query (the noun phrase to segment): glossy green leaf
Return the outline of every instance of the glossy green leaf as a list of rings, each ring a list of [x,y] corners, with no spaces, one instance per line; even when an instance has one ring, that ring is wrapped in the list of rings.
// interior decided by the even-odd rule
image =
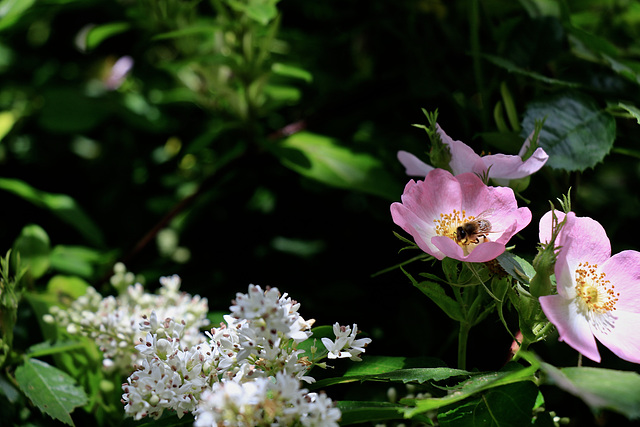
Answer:
[[[20,180],[7,178],[0,178],[0,190],[8,191],[41,208],[49,209],[54,214],[66,223],[70,225],[86,238],[87,241],[96,246],[103,246],[104,240],[101,231],[86,214],[78,204],[69,196],[62,194],[47,193],[36,189],[25,182]]]
[[[607,409],[621,413],[630,419],[640,419],[640,376],[637,372],[623,371],[590,367],[581,367],[557,368],[546,363],[541,363],[541,369],[546,375],[546,382],[553,384],[566,391],[582,399],[595,411],[603,409]]]
[[[523,283],[528,284],[535,274],[536,272],[531,264],[522,258],[510,252],[506,251],[496,258],[502,268],[510,275],[517,280]]]
[[[599,108],[591,98],[583,94],[575,93],[563,93],[538,101],[528,104],[522,124],[523,130],[521,136],[526,136],[534,129],[535,121],[547,118],[540,133],[539,144],[549,155],[549,159],[546,164],[552,168],[570,171],[583,171],[594,166],[603,160],[612,148],[616,134],[616,127],[614,118],[607,112]]]
[[[86,36],[86,50],[92,50],[105,40],[109,38],[129,30],[131,28],[131,24],[127,22],[113,22],[109,23],[96,26],[90,29]]]
[[[436,398],[414,399],[415,408],[406,410],[408,416],[426,412],[431,410],[436,409],[461,401],[478,393],[504,385],[525,381],[530,381],[534,379],[534,375],[537,370],[538,366],[534,365],[524,368],[519,365],[512,363],[499,372],[480,373],[472,376],[471,378],[451,388],[451,393],[444,397]]]
[[[19,255],[22,266],[28,267],[29,274],[34,278],[38,278],[45,274],[50,265],[49,256],[51,250],[49,237],[45,231],[39,225],[27,225],[22,230],[20,234],[14,243],[13,247],[14,253]]]
[[[83,390],[77,386],[75,380],[64,372],[46,363],[36,359],[29,359],[15,370],[15,378],[20,388],[31,401],[36,406],[44,413],[68,425],[74,425],[70,415],[74,408],[85,404],[87,397]]]
[[[366,192],[392,200],[398,198],[402,191],[401,185],[385,170],[381,161],[367,153],[358,153],[347,147],[342,146],[329,137],[308,132],[299,132],[284,140],[274,151],[284,165],[305,176],[336,187]]]
[[[464,427],[468,426],[481,427],[516,427],[530,425],[533,417],[533,410],[539,390],[532,381],[525,381],[506,385],[494,388],[460,405],[455,406],[438,414],[438,420],[441,427]]]
[[[637,123],[640,124],[640,108],[639,108],[634,105],[627,103],[623,102],[619,102],[617,106],[627,111],[632,117],[636,119]]]
[[[337,401],[337,407],[342,411],[342,416],[340,422],[340,426],[362,423],[378,423],[389,420],[403,420],[402,409],[406,408],[402,405],[386,402],[364,401]],[[415,420],[423,422],[429,425],[433,425],[432,421],[425,416],[420,419]]]

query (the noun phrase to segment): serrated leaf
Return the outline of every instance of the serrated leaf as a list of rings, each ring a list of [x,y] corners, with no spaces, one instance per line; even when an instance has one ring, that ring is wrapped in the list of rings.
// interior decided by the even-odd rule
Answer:
[[[0,190],[4,190],[14,194],[33,204],[38,207],[48,209],[63,221],[73,227],[91,243],[97,246],[103,246],[104,240],[101,231],[93,222],[76,202],[74,199],[64,194],[57,194],[41,191],[20,180],[7,178],[0,178]]]
[[[452,392],[446,396],[438,398],[414,399],[415,407],[406,411],[407,416],[411,416],[449,405],[463,400],[476,394],[500,386],[525,381],[530,381],[534,379],[534,375],[538,368],[537,364],[524,368],[517,364],[513,363],[508,365],[502,370],[498,372],[494,372],[474,374],[470,379],[461,383],[455,387],[450,388]]]
[[[520,136],[527,136],[534,128],[536,120],[546,119],[539,136],[539,144],[548,154],[549,158],[546,164],[555,169],[570,171],[583,171],[596,165],[609,153],[614,143],[616,132],[615,120],[609,113],[599,108],[591,98],[583,94],[577,93],[562,93],[543,100],[535,101],[527,105],[522,125],[523,130]]]
[[[74,379],[64,372],[46,363],[36,359],[27,359],[25,363],[17,368],[15,374],[16,381],[23,392],[42,412],[68,425],[74,425],[70,415],[74,408],[83,405],[87,402],[87,396],[81,388],[77,387]]]
[[[583,367],[557,368],[546,363],[541,363],[541,369],[546,375],[546,382],[552,384],[582,399],[595,411],[603,409],[608,409],[622,414],[631,419],[640,419],[640,373],[590,367]]]
[[[390,200],[396,199],[401,192],[401,186],[390,173],[385,170],[381,161],[367,153],[359,153],[340,145],[332,138],[308,132],[299,132],[284,140],[273,151],[280,159],[284,165],[305,176],[336,187],[366,192],[386,198]]]
[[[627,111],[632,117],[636,119],[637,123],[640,124],[640,109],[634,105],[622,102],[619,102],[618,105],[621,108]]]
[[[464,427],[468,426],[481,427],[519,427],[531,424],[538,389],[532,381],[527,381],[502,386],[491,389],[480,396],[437,415],[441,427]]]

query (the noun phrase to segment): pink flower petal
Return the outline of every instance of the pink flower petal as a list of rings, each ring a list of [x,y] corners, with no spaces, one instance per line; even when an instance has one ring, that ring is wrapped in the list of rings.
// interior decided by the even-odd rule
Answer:
[[[596,342],[587,319],[583,315],[578,312],[578,307],[575,300],[563,298],[559,295],[540,296],[539,301],[545,314],[551,323],[555,325],[558,330],[560,336],[560,340],[565,342],[585,356],[594,361],[600,362],[601,358],[598,351]]]
[[[640,313],[640,252],[629,250],[616,254],[606,261],[601,266],[601,270],[606,274],[606,278],[614,288],[615,292],[620,294],[616,305],[616,311],[636,313]],[[640,329],[640,323],[637,324],[639,331]]]
[[[416,214],[401,203],[396,202],[391,205],[391,214],[394,222],[413,237],[419,248],[438,259],[442,260],[445,256],[438,248],[431,243],[431,239],[435,234],[433,223],[429,223],[420,218]]]
[[[548,161],[548,156],[542,148],[539,148],[525,161],[519,156],[501,154],[489,155],[482,157],[485,169],[489,170],[489,177],[496,179],[519,179],[530,175],[538,171]]]
[[[397,157],[400,162],[405,168],[405,173],[410,176],[416,176],[425,177],[430,171],[434,169],[433,167],[420,160],[418,157],[408,152],[400,150],[397,154]]]
[[[462,247],[451,239],[445,236],[433,236],[431,241],[445,256],[451,258],[466,262],[486,262],[496,258],[505,251],[505,245],[495,242],[485,242],[476,246],[470,254],[465,255]]]
[[[540,220],[539,227],[539,241],[546,244],[550,241],[552,237],[553,227],[553,216],[555,215],[558,224],[562,222],[565,217],[565,213],[561,211],[557,210],[546,212]],[[556,244],[557,246],[558,241],[557,239]]]
[[[460,141],[454,140],[445,133],[438,124],[436,129],[441,139],[441,141],[449,147],[451,156],[451,160],[449,165],[454,175],[470,172],[482,174],[486,169],[479,155],[475,153],[473,149],[466,144]]]
[[[640,313],[633,313],[616,310],[614,316],[616,318],[612,329],[608,333],[594,328],[593,333],[597,339],[619,357],[625,360],[636,363],[640,363]]]

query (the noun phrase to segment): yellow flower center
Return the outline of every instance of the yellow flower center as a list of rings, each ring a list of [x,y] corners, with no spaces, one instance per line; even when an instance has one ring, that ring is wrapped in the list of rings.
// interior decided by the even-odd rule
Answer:
[[[584,304],[584,308],[589,311],[601,314],[616,310],[615,306],[618,299],[619,293],[614,292],[614,286],[606,278],[606,274],[597,272],[597,264],[592,265],[588,262],[584,262],[579,264],[575,272],[576,284],[575,288],[578,295]]]
[[[458,211],[454,209],[451,213],[441,213],[439,219],[434,219],[436,235],[448,237],[457,243],[463,250],[466,256],[480,243],[487,240],[485,235],[477,235],[473,232],[476,228],[469,225],[476,219],[474,216],[466,216],[465,210]]]

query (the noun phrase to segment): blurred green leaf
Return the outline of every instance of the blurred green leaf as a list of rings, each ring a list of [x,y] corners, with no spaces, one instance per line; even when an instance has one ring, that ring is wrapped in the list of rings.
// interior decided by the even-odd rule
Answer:
[[[11,111],[4,111],[0,113],[0,141],[10,132],[14,125],[17,119],[17,117],[15,113]]]
[[[209,24],[205,25],[195,25],[185,28],[177,30],[164,33],[158,34],[152,37],[153,40],[158,40],[171,39],[191,36],[199,34],[211,35],[218,31],[220,31],[224,28],[222,26],[213,24]]]
[[[94,265],[100,261],[103,256],[102,253],[93,249],[81,246],[74,246],[56,245],[51,252],[50,257],[51,267],[56,270],[61,272],[80,276],[86,278],[92,277],[94,273]]]
[[[48,209],[61,220],[75,228],[90,243],[97,246],[104,246],[104,239],[101,231],[71,197],[63,194],[54,194],[38,190],[21,180],[6,178],[0,178],[0,189],[11,192],[38,207]]]
[[[290,64],[276,63],[278,62],[272,64],[271,69],[273,73],[281,76],[293,78],[302,80],[308,83],[312,82],[313,78],[312,74],[308,71],[299,67]]]
[[[40,226],[32,224],[24,227],[14,243],[13,247],[14,253],[19,254],[22,265],[27,266],[32,277],[36,279],[45,274],[50,265],[49,255],[51,250],[49,237],[45,231]]]
[[[100,43],[109,38],[127,31],[131,28],[131,24],[127,22],[113,22],[100,25],[94,27],[89,30],[86,36],[86,49],[89,50],[95,49]]]
[[[18,367],[15,372],[15,378],[20,388],[32,402],[36,406],[44,413],[68,425],[74,425],[70,415],[74,408],[85,404],[87,397],[83,390],[77,386],[75,380],[64,372],[46,363],[36,359],[27,359],[24,364]]]
[[[0,3],[0,31],[13,26],[21,17],[35,2],[35,0],[2,0]]]
[[[622,414],[631,419],[640,419],[640,375],[636,372],[630,372],[615,370],[590,367],[581,367],[557,368],[546,363],[541,363],[541,369],[546,375],[546,382],[554,385],[580,398],[595,411],[603,409],[608,409]]]
[[[442,412],[438,412],[438,420],[441,427],[464,427],[468,426],[481,427],[492,427],[523,426],[532,424],[533,410],[538,392],[537,386],[532,381],[525,381],[494,388],[489,390],[485,393],[460,405],[455,406],[448,410],[444,408]]]
[[[357,153],[346,147],[338,145],[336,141],[328,137],[307,132],[299,132],[282,141],[273,151],[280,159],[284,165],[296,171],[302,175],[336,187],[366,192],[392,200],[397,198],[401,192],[401,185],[396,183],[394,178],[384,169],[381,161],[366,153]]]
[[[52,294],[56,295],[59,300],[66,298],[71,301],[73,301],[86,294],[87,289],[90,285],[81,278],[74,276],[70,276],[56,275],[50,279],[47,285],[47,291]]]
[[[524,116],[521,136],[526,137],[534,128],[536,120],[547,118],[539,135],[539,144],[549,156],[549,160],[545,164],[553,168],[570,171],[581,171],[593,167],[607,155],[613,146],[616,134],[616,126],[614,118],[607,112],[599,108],[593,99],[581,93],[561,93],[546,99],[529,103]]]
[[[78,133],[85,132],[96,127],[101,122],[106,118],[111,111],[110,106],[104,99],[88,97],[79,88],[55,86],[44,91],[42,95],[45,101],[39,116],[39,125],[52,132],[67,133]]]

